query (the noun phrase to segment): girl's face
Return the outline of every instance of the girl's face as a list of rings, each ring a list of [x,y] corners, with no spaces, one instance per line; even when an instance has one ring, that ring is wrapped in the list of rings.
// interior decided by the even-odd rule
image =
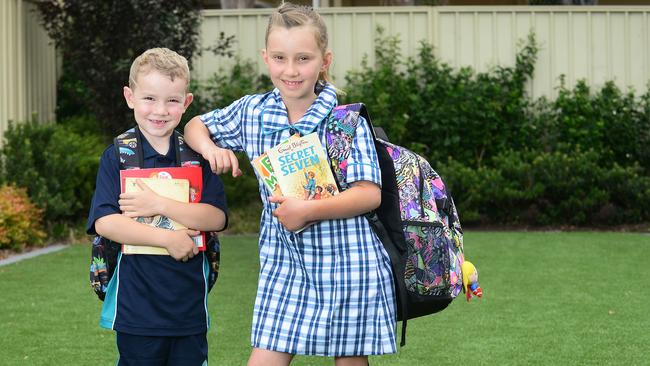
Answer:
[[[308,26],[299,26],[290,28],[276,27],[271,30],[268,36],[266,48],[263,52],[264,61],[268,68],[270,77],[275,87],[279,89],[281,96],[286,100],[302,101],[315,99],[314,88],[320,72],[325,71],[331,63],[332,59],[331,52],[322,53],[317,44],[314,29]]]

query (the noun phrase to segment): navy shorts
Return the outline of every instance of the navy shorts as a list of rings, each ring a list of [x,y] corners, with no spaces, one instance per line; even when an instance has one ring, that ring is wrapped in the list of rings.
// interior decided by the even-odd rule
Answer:
[[[119,354],[119,359],[118,366],[200,366],[207,365],[208,350],[206,333],[196,335],[176,337],[158,336],[141,336],[128,334],[117,332],[116,337]]]

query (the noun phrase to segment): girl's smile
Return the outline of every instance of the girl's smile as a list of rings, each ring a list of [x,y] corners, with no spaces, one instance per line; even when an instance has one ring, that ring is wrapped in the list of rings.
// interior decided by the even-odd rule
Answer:
[[[313,89],[319,78],[319,74],[327,69],[331,63],[332,57],[330,52],[323,52],[318,46],[314,29],[308,26],[298,26],[290,28],[278,27],[272,29],[268,36],[266,48],[263,52],[264,61],[268,67],[270,77],[275,87],[279,89],[282,98],[288,103],[310,104],[316,97]]]

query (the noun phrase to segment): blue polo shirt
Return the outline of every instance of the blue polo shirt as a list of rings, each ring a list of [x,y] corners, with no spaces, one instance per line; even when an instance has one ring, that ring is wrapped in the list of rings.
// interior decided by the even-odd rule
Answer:
[[[148,255],[119,255],[116,270],[108,286],[100,320],[100,326],[128,334],[150,336],[181,336],[205,333],[209,327],[210,319],[207,309],[207,288],[208,264],[206,256],[202,253],[185,262],[175,260],[170,256]],[[120,191],[119,162],[115,149],[112,144],[103,153],[100,161],[95,190],[87,223],[87,234],[95,235],[95,221],[104,216],[121,212],[118,203]],[[210,204],[226,212],[227,208],[223,184],[217,175],[211,172],[209,164],[202,162],[203,176],[203,190],[200,202]],[[173,167],[175,163],[172,135],[170,139],[170,151],[164,155],[157,153],[143,136],[141,141],[143,154],[143,168],[156,168]]]

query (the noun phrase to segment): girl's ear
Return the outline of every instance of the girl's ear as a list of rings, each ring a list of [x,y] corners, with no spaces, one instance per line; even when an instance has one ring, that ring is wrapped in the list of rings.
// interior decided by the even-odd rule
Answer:
[[[262,49],[261,52],[262,57],[265,64],[268,66],[269,62],[268,59],[268,55],[266,51],[266,49]]]
[[[323,64],[321,68],[321,71],[326,71],[330,66],[333,60],[333,55],[330,49],[325,54],[323,58]]]
[[[134,107],[134,97],[133,92],[129,87],[125,86],[124,86],[123,90],[123,94],[127,104],[130,109],[133,109]]]

